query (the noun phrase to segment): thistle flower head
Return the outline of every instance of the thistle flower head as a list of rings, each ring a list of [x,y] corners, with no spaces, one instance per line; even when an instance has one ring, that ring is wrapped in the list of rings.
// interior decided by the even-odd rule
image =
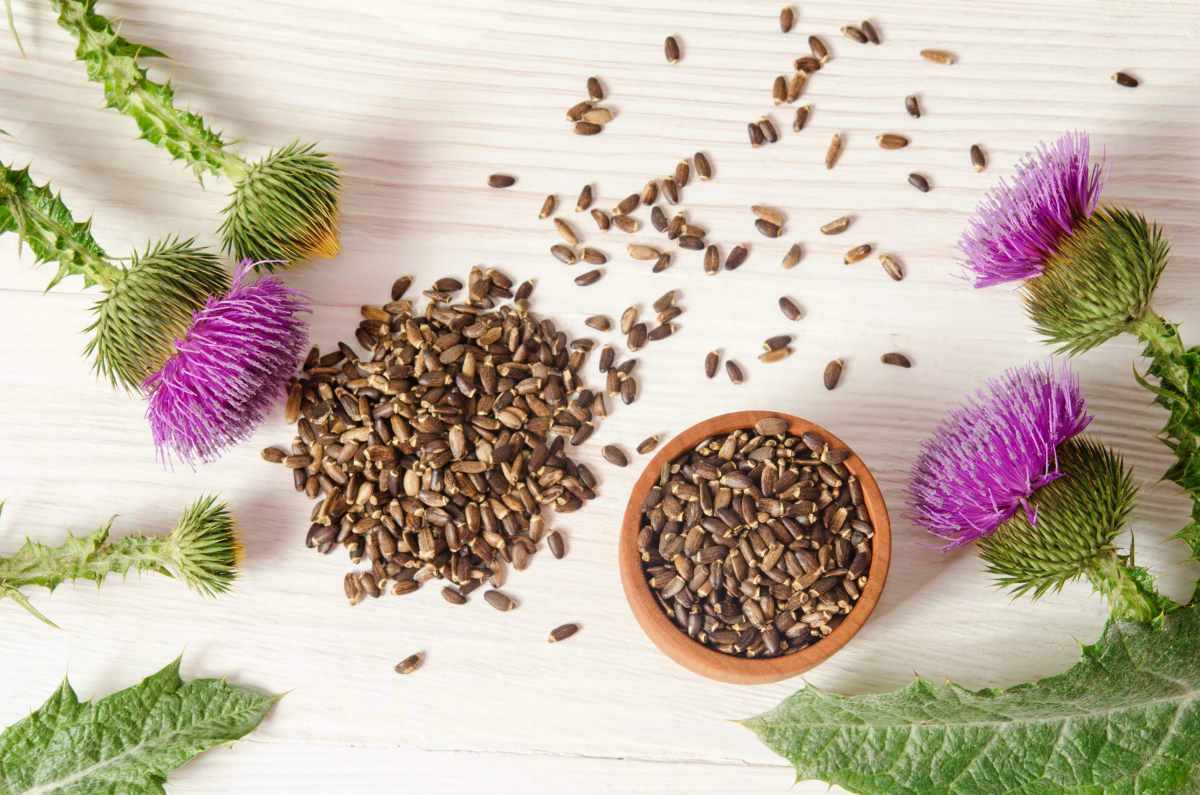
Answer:
[[[186,509],[168,538],[164,551],[171,565],[191,588],[202,594],[210,596],[228,591],[238,572],[244,551],[233,519],[226,505],[213,496],[206,496],[196,501]]]
[[[1150,224],[1139,214],[1113,208],[1103,208],[1062,241],[1058,249],[1050,258],[1043,274],[1025,283],[1023,291],[1026,307],[1039,332],[1064,353],[1078,354],[1097,346],[1128,329],[1145,315],[1169,255],[1169,246],[1157,225]]]
[[[156,244],[140,255],[135,253],[128,267],[115,269],[107,295],[93,306],[94,320],[87,330],[93,334],[84,351],[94,357],[94,369],[112,384],[134,390],[167,359],[172,350],[173,341],[185,332],[193,314],[211,295],[224,293],[228,287],[228,277],[216,256],[196,246],[193,240],[170,239]]]
[[[1012,184],[1002,181],[985,196],[958,244],[965,257],[964,269],[977,288],[1030,278],[1042,272],[1047,259],[1055,253],[1064,237],[1068,236],[1095,210],[1101,189],[1102,169],[1099,164],[1089,164],[1089,140],[1086,133],[1066,133],[1051,145],[1042,144],[1019,163]]]
[[[1081,432],[1091,420],[1077,380],[1067,367],[1051,361],[1011,369],[987,385],[947,417],[923,447],[913,467],[910,494],[915,521],[946,542],[946,549],[957,547],[993,532],[998,526],[1023,508],[1031,524],[1037,521],[1030,499],[1036,491],[1061,477],[1056,451],[1063,442]]]
[[[307,348],[307,326],[300,316],[310,306],[303,296],[270,276],[251,284],[245,283],[253,264],[244,260],[235,273],[232,289],[224,296],[211,298],[194,315],[184,337],[175,342],[175,353],[143,384],[149,399],[148,417],[156,446],[165,461],[174,455],[190,463],[214,459],[225,448],[246,438],[284,391],[286,383],[295,372]]]
[[[313,146],[294,143],[271,153],[260,162],[246,166],[245,173],[235,180],[235,187],[221,230],[225,250],[240,260],[249,259],[273,270],[272,263],[283,262],[292,265],[315,256],[330,258],[339,253],[338,229],[340,193],[340,180],[337,166],[324,154],[315,151]]]
[[[1058,461],[1063,477],[1038,491],[1031,499],[1037,510],[1037,522],[1032,524],[1022,511],[1002,523],[996,531],[980,541],[980,553],[989,571],[997,575],[1000,585],[1013,588],[1016,595],[1030,593],[1036,598],[1092,570],[1104,555],[1113,555],[1115,540],[1124,527],[1135,502],[1137,490],[1131,474],[1119,455],[1094,440],[1078,437],[1066,441],[1058,448]]]

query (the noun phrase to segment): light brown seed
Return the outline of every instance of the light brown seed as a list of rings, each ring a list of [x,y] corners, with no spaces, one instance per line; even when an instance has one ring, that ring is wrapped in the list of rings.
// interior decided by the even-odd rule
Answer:
[[[494,589],[490,589],[484,593],[484,598],[487,603],[497,610],[502,611],[510,611],[516,607],[515,602],[508,596],[502,592]]]
[[[654,180],[649,180],[644,186],[641,195],[641,203],[647,206],[652,206],[658,197],[658,183]]]
[[[970,147],[970,160],[974,171],[981,172],[985,170],[987,163],[986,157],[980,145],[975,144]]]
[[[697,173],[701,180],[708,180],[712,178],[713,172],[710,160],[706,154],[702,152],[696,152],[693,157],[693,162]]]
[[[798,100],[803,92],[807,82],[807,72],[799,71],[794,73],[787,81],[786,102],[792,103]]]
[[[781,311],[788,320],[794,321],[799,320],[802,316],[802,312],[798,305],[788,296],[781,296],[778,300],[778,304]]]
[[[538,219],[544,219],[550,217],[553,213],[557,204],[557,199],[554,194],[546,195],[538,215]]]
[[[554,628],[550,633],[548,637],[548,643],[555,643],[568,639],[577,633],[581,626],[575,623],[567,623]]]
[[[622,450],[614,445],[607,445],[602,448],[601,453],[605,460],[614,465],[620,467],[624,467],[628,465],[628,458]]]
[[[674,306],[676,299],[676,291],[672,289],[664,293],[657,299],[652,304],[653,309],[657,312],[662,312]]]
[[[671,254],[668,252],[664,252],[656,261],[652,269],[652,273],[658,273],[667,269],[671,263]]]
[[[556,244],[551,246],[550,250],[554,257],[565,264],[571,265],[575,264],[578,260],[576,253],[568,246],[561,244]]]
[[[778,238],[782,233],[781,227],[764,219],[760,218],[755,221],[755,228],[763,235],[769,238]]]
[[[423,652],[417,652],[405,658],[395,665],[394,669],[396,673],[403,674],[409,674],[416,671],[422,665],[424,656]]]
[[[568,121],[577,122],[582,118],[583,114],[592,108],[593,102],[589,100],[584,100],[570,107],[566,112],[566,117]]]
[[[503,174],[493,174],[488,177],[488,186],[495,188],[506,188],[515,184],[516,180],[514,176]]]
[[[730,252],[725,262],[725,269],[730,271],[735,270],[745,263],[748,256],[748,250],[747,246],[739,244],[734,247]]]
[[[561,218],[555,218],[553,223],[560,237],[570,246],[578,246],[579,240],[574,230],[566,221]]]
[[[585,112],[582,117],[582,122],[602,126],[610,122],[615,114],[608,108],[597,107]]]
[[[768,142],[773,143],[779,140],[778,132],[770,119],[764,116],[760,118],[757,124],[764,138]]]
[[[825,44],[822,39],[815,35],[809,35],[808,42],[812,55],[818,59],[822,64],[827,63],[830,58],[829,52]]]
[[[920,174],[914,172],[908,175],[908,183],[922,192],[928,192],[932,189],[927,178]]]
[[[637,453],[643,455],[652,451],[658,446],[660,439],[656,434],[648,437],[638,444],[636,448]]]
[[[585,184],[579,194],[575,208],[577,212],[588,210],[591,206],[593,202],[593,190],[591,184]]]
[[[1121,86],[1133,88],[1139,86],[1139,80],[1133,76],[1123,71],[1119,71],[1111,74],[1111,79]]]
[[[870,43],[877,45],[881,43],[878,33],[873,24],[869,20],[865,20],[861,23],[860,27]]]
[[[636,304],[628,307],[623,311],[620,320],[619,327],[622,334],[629,334],[632,329],[637,322],[639,312],[639,308]]]
[[[587,136],[599,134],[603,129],[602,125],[587,121],[580,121],[575,123],[573,127],[573,132],[578,135],[583,135]]]
[[[755,217],[769,222],[777,226],[782,226],[785,221],[784,214],[777,208],[771,206],[759,204],[755,204],[750,208]]]
[[[632,193],[620,201],[612,211],[614,215],[627,215],[637,209],[641,200],[639,193]]]
[[[870,254],[873,248],[871,244],[861,244],[847,251],[844,257],[844,264],[849,265],[854,264],[860,261]]]
[[[838,160],[842,150],[843,143],[840,135],[834,134],[832,137],[825,156],[825,163],[827,170],[832,169]]]
[[[597,208],[594,208],[589,212],[600,230],[607,231],[610,227],[610,218],[607,213]]]
[[[759,127],[754,123],[747,123],[747,129],[749,141],[752,147],[756,148],[762,146],[765,142],[765,137]]]
[[[714,377],[718,368],[720,359],[718,351],[710,351],[705,358],[704,368],[706,377],[710,379]]]
[[[703,269],[706,274],[711,275],[716,274],[720,269],[721,263],[720,252],[716,244],[708,246],[705,252],[703,260]]]
[[[673,64],[678,63],[681,56],[679,44],[677,40],[674,36],[668,36],[664,42],[664,52],[667,62]]]
[[[908,138],[902,135],[891,133],[877,134],[877,142],[881,148],[894,150],[906,147],[909,142]]]
[[[774,80],[772,84],[772,98],[775,105],[783,104],[787,101],[788,93],[788,80],[782,75],[778,75]]]
[[[640,244],[629,244],[627,248],[629,255],[634,259],[644,261],[656,260],[660,255],[660,251],[652,246]]]
[[[690,182],[690,165],[687,159],[681,159],[676,165],[674,171],[674,179],[678,188],[683,188]]]
[[[640,222],[634,217],[627,215],[619,215],[612,217],[611,221],[620,231],[631,234],[637,232],[640,228]]]
[[[829,362],[826,366],[823,375],[823,381],[824,385],[827,390],[832,390],[838,386],[843,368],[843,363],[841,359],[836,359]]]
[[[795,12],[791,5],[787,5],[782,8],[779,15],[779,24],[781,31],[786,34],[792,30],[795,19]]]
[[[608,331],[611,327],[611,321],[606,315],[593,315],[584,320],[586,325],[599,331]]]
[[[789,422],[786,418],[773,416],[762,418],[756,422],[754,428],[756,432],[761,435],[782,435],[786,433],[789,427]]]
[[[594,269],[581,274],[574,279],[575,284],[579,286],[588,286],[594,284],[602,278],[604,271],[599,269]]]
[[[584,247],[581,252],[581,258],[589,264],[598,265],[604,265],[607,261],[607,255],[597,249],[589,247]]]
[[[587,80],[587,90],[590,98],[596,100],[604,100],[604,90],[598,78],[594,76],[590,76]]]
[[[731,360],[727,360],[725,363],[726,372],[731,382],[736,385],[744,382],[744,374],[740,366],[735,362]]]
[[[898,352],[888,352],[881,355],[881,362],[885,364],[906,368],[910,368],[912,365],[911,360],[905,355]]]
[[[939,49],[922,49],[920,52],[921,57],[931,62],[946,65],[951,65],[956,62],[956,58],[954,54],[948,51]]]
[[[867,43],[868,39],[865,33],[859,27],[852,25],[844,25],[840,30],[845,37],[861,44]]]
[[[905,108],[909,115],[914,118],[920,118],[921,114],[921,110],[918,98],[916,95],[908,95],[905,99]]]
[[[802,257],[803,253],[803,247],[798,243],[794,243],[788,250],[783,257],[781,265],[785,269],[790,269],[796,266]]]
[[[848,228],[852,220],[851,216],[842,216],[821,226],[820,231],[826,235],[835,235],[840,234]]]
[[[897,258],[890,254],[880,254],[880,261],[883,268],[890,278],[896,281],[901,281],[904,277],[904,269],[901,263]]]
[[[799,132],[806,126],[811,110],[811,105],[807,104],[797,108],[793,124],[793,132]]]
[[[565,539],[559,530],[553,530],[547,537],[547,544],[553,556],[557,559],[562,559],[566,553],[566,548]]]
[[[273,463],[282,463],[287,456],[287,453],[278,447],[266,447],[261,452],[261,457],[266,461]]]

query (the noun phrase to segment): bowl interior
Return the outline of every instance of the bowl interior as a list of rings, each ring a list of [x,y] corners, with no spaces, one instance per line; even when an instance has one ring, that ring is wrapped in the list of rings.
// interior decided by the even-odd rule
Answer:
[[[743,411],[713,417],[689,428],[664,445],[647,466],[635,484],[624,515],[620,539],[619,565],[624,592],[637,621],[659,649],[689,670],[719,681],[750,684],[777,681],[809,670],[843,647],[863,625],[878,602],[889,569],[891,549],[890,523],[883,496],[871,472],[857,455],[852,453],[843,464],[861,483],[866,508],[874,529],[868,581],[853,609],[829,636],[795,653],[773,658],[746,658],[729,655],[707,647],[689,637],[665,614],[656,601],[642,571],[637,545],[643,502],[658,478],[662,466],[708,437],[751,427],[764,417],[782,417],[789,421],[789,434],[798,436],[809,431],[822,436],[831,446],[851,449],[837,437],[815,423],[783,412],[761,411]]]

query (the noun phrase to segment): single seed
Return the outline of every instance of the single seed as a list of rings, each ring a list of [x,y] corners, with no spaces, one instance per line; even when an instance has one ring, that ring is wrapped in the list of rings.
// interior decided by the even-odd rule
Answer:
[[[730,252],[725,262],[725,269],[730,271],[735,270],[741,266],[746,261],[748,254],[748,248],[744,245],[736,245]]]
[[[584,100],[574,105],[566,111],[566,117],[568,121],[577,122],[582,118],[583,114],[592,108],[593,102],[589,100]]]
[[[418,652],[405,658],[397,664],[394,669],[398,674],[409,674],[417,670],[421,665],[424,657],[423,652]]]
[[[553,530],[547,537],[547,544],[553,556],[557,559],[562,559],[566,553],[565,540],[562,534],[557,530]]]
[[[405,275],[398,278],[393,283],[390,294],[392,301],[400,301],[411,285],[413,277]]]
[[[833,390],[839,383],[843,367],[842,360],[836,359],[831,361],[826,365],[823,376],[823,381],[824,385],[827,390]]]
[[[1131,88],[1139,86],[1139,80],[1133,76],[1123,71],[1119,71],[1112,74],[1111,79],[1122,86]]]
[[[721,264],[719,248],[715,245],[709,245],[705,252],[703,260],[703,268],[705,273],[711,275],[716,274],[720,269]]]
[[[788,345],[792,339],[792,335],[784,334],[771,337],[765,340],[763,344],[764,350],[769,351],[784,347]]]
[[[658,446],[660,440],[657,435],[651,435],[637,445],[636,450],[638,454],[645,454],[650,452]]]
[[[653,302],[652,307],[656,312],[663,312],[675,305],[676,295],[676,291],[672,289],[664,293],[657,299]]]
[[[621,382],[620,389],[620,394],[623,404],[630,405],[635,402],[638,394],[638,383],[636,379],[632,377],[627,377]]]
[[[638,305],[634,304],[624,310],[620,318],[619,328],[622,334],[628,335],[637,322],[639,311]]]
[[[268,447],[261,450],[261,455],[264,460],[273,463],[282,463],[288,454],[286,452],[277,447]]]
[[[848,228],[852,220],[851,216],[842,216],[821,226],[820,231],[826,235],[835,235],[840,234]]]
[[[815,56],[806,55],[798,58],[794,61],[794,68],[797,73],[802,73],[806,75],[812,74],[818,71],[822,68],[822,62]]]
[[[466,603],[467,599],[458,589],[448,586],[441,588],[441,594],[446,601],[452,604],[461,605]]]
[[[655,263],[652,269],[653,274],[661,272],[669,267],[671,263],[671,254],[668,252],[661,255]]]
[[[906,137],[898,134],[890,133],[877,135],[877,141],[880,147],[886,149],[898,149],[906,147],[910,141]]]
[[[873,24],[868,20],[864,20],[861,24],[861,29],[871,43],[877,45],[881,43],[878,33]]]
[[[843,143],[840,135],[834,134],[832,137],[825,156],[825,163],[827,170],[832,169],[836,163],[842,150]]]
[[[601,373],[607,373],[612,367],[615,357],[615,350],[611,345],[607,345],[602,348],[599,359],[598,368]]]
[[[908,179],[909,184],[922,192],[929,192],[931,188],[927,178],[920,174],[914,172],[909,174]]]
[[[596,283],[603,275],[603,271],[599,269],[594,269],[581,274],[574,279],[575,284],[579,286],[588,286]]]
[[[500,591],[491,589],[485,592],[484,597],[485,601],[495,609],[501,611],[510,611],[516,607],[515,602],[508,596]]]
[[[822,64],[826,63],[831,58],[828,50],[822,39],[815,35],[808,36],[808,43],[813,56],[817,58]]]
[[[976,172],[981,172],[985,169],[987,164],[986,157],[982,149],[978,144],[973,144],[970,149],[970,158],[973,168]]]
[[[951,65],[956,62],[956,58],[954,54],[946,50],[934,49],[924,49],[920,51],[921,57],[932,62],[945,65]]]
[[[881,362],[885,364],[906,368],[910,368],[912,365],[911,360],[904,354],[897,352],[889,352],[881,355]]]
[[[744,375],[739,365],[735,362],[731,360],[727,360],[725,363],[726,372],[731,382],[736,385],[744,382]]]
[[[637,209],[641,200],[639,193],[633,193],[621,200],[612,211],[614,215],[627,215]]]
[[[863,244],[855,247],[846,252],[844,256],[844,264],[849,265],[854,264],[860,261],[870,254],[873,248],[871,244]]]
[[[682,228],[685,224],[685,217],[681,212],[672,217],[668,223],[666,231],[667,237],[672,240],[677,239],[682,233]]]
[[[892,255],[888,254],[880,254],[880,260],[881,264],[886,273],[895,281],[901,281],[904,277],[904,270],[902,265],[899,260]]]
[[[803,92],[807,82],[807,72],[799,71],[794,73],[788,80],[787,85],[786,100],[789,104],[797,101]]]
[[[514,176],[503,174],[493,174],[488,177],[488,186],[495,188],[506,188],[512,186],[516,181]]]
[[[690,182],[690,167],[689,162],[685,159],[681,159],[676,165],[674,171],[674,179],[680,189],[684,187]]]
[[[653,205],[658,196],[658,184],[652,179],[645,184],[641,193],[641,203],[647,206]]]
[[[705,249],[706,245],[704,240],[698,236],[690,235],[681,235],[677,241],[678,245],[682,248],[697,251]]]
[[[598,227],[603,231],[607,231],[610,227],[610,218],[604,211],[597,208],[593,208],[590,213]],[[590,202],[590,190],[589,192],[589,204]]]
[[[637,232],[640,228],[640,222],[631,216],[627,215],[619,215],[612,218],[612,223],[621,231],[631,234]]]
[[[697,173],[701,180],[708,180],[712,178],[713,173],[711,163],[707,155],[702,152],[696,152],[693,157],[693,161]]]
[[[755,217],[769,222],[777,226],[781,226],[785,223],[785,218],[782,212],[778,209],[767,205],[755,204],[750,208]]]
[[[718,368],[720,359],[718,351],[710,351],[705,358],[704,368],[706,377],[710,379],[714,377]]]
[[[589,247],[584,247],[581,252],[581,258],[587,263],[595,265],[602,265],[607,263],[607,255],[597,249]]]
[[[905,107],[910,116],[914,118],[920,118],[921,112],[919,101],[916,95],[908,95],[905,99]]]
[[[792,30],[795,19],[794,9],[789,5],[782,8],[779,15],[779,23],[781,31],[786,34]]]
[[[587,79],[587,90],[590,98],[596,100],[604,100],[604,92],[598,77],[592,76]]]
[[[630,351],[637,351],[644,347],[648,338],[648,330],[647,325],[643,322],[638,322],[633,325],[628,333],[626,344]]]
[[[778,300],[778,304],[781,311],[788,320],[795,321],[802,317],[802,312],[798,305],[788,296],[781,296]]]
[[[585,325],[602,332],[610,330],[611,326],[611,321],[606,315],[594,315],[589,317],[585,321]]]
[[[580,627],[577,623],[567,623],[554,628],[550,633],[548,639],[548,643],[556,643],[568,639],[577,633]]]
[[[538,215],[538,219],[544,219],[550,217],[553,213],[557,204],[557,200],[554,194],[546,195]]]
[[[607,445],[602,448],[601,453],[605,460],[614,465],[620,467],[624,467],[628,465],[628,459],[624,452],[619,448],[613,445]]]
[[[786,418],[780,417],[765,417],[756,422],[754,428],[755,432],[761,435],[781,435],[786,433],[790,424]]]
[[[796,266],[799,262],[803,253],[803,247],[798,243],[794,243],[788,250],[783,257],[781,265],[785,269],[790,269]]]
[[[629,244],[627,248],[629,255],[634,259],[643,261],[656,260],[661,252],[657,249],[651,246],[639,244]]]
[[[797,108],[793,124],[793,132],[799,132],[806,126],[811,110],[811,105],[806,104]]]
[[[787,102],[788,90],[788,81],[783,75],[779,75],[774,80],[772,86],[772,96],[774,104],[779,105]]]
[[[770,119],[764,116],[760,118],[757,124],[767,142],[774,143],[779,140],[778,132]]]
[[[673,36],[669,36],[665,39],[664,46],[664,51],[666,59],[670,64],[678,63],[680,59],[680,48],[677,39]]]
[[[570,246],[576,246],[580,243],[576,234],[572,228],[566,221],[561,218],[554,218],[554,225],[556,230],[566,243]]]
[[[770,238],[776,238],[780,236],[782,232],[781,227],[764,219],[760,218],[755,221],[755,228],[763,235]]]
[[[845,25],[840,30],[845,37],[861,44],[867,43],[868,39],[865,33],[860,29],[853,25]]]
[[[585,121],[579,121],[574,124],[573,129],[575,134],[588,136],[597,134],[604,130],[602,126],[593,122]]]
[[[651,211],[651,225],[659,232],[666,232],[668,225],[668,221],[665,213],[660,206],[655,205]]]
[[[557,259],[565,264],[571,265],[575,264],[578,260],[576,253],[568,246],[561,244],[556,244],[551,246],[550,250],[553,255]]]
[[[575,208],[577,212],[586,210],[591,207],[593,200],[593,190],[591,184],[585,184],[579,194]]]
[[[594,108],[584,113],[582,117],[582,122],[602,126],[610,122],[613,117],[613,113],[609,108]]]
[[[765,142],[765,138],[762,132],[756,124],[752,123],[747,123],[747,129],[750,145],[755,148],[762,146]]]

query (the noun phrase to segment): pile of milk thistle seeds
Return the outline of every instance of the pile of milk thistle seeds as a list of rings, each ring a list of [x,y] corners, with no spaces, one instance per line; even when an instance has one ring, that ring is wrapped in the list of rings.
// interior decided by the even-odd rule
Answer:
[[[388,304],[364,307],[355,338],[365,353],[360,355],[346,343],[323,355],[314,347],[290,390],[286,413],[298,428],[290,452],[268,447],[262,456],[292,469],[295,488],[317,501],[305,543],[324,555],[344,546],[352,563],[370,566],[345,575],[345,593],[352,605],[389,589],[397,595],[412,593],[432,578],[447,581],[441,595],[452,604],[464,604],[475,589],[490,585],[484,600],[499,611],[512,610],[518,602],[501,591],[509,568],[524,570],[544,540],[557,558],[567,551],[561,534],[548,528],[543,509],[571,513],[595,497],[596,480],[586,466],[571,460],[566,449],[588,438],[596,418],[605,416],[604,398],[585,387],[579,375],[592,343],[570,339],[548,319],[539,319],[528,310],[531,282],[516,287],[499,271],[476,267],[466,286],[451,276],[435,281],[423,311],[404,297],[412,281],[406,276],[396,281]]]

